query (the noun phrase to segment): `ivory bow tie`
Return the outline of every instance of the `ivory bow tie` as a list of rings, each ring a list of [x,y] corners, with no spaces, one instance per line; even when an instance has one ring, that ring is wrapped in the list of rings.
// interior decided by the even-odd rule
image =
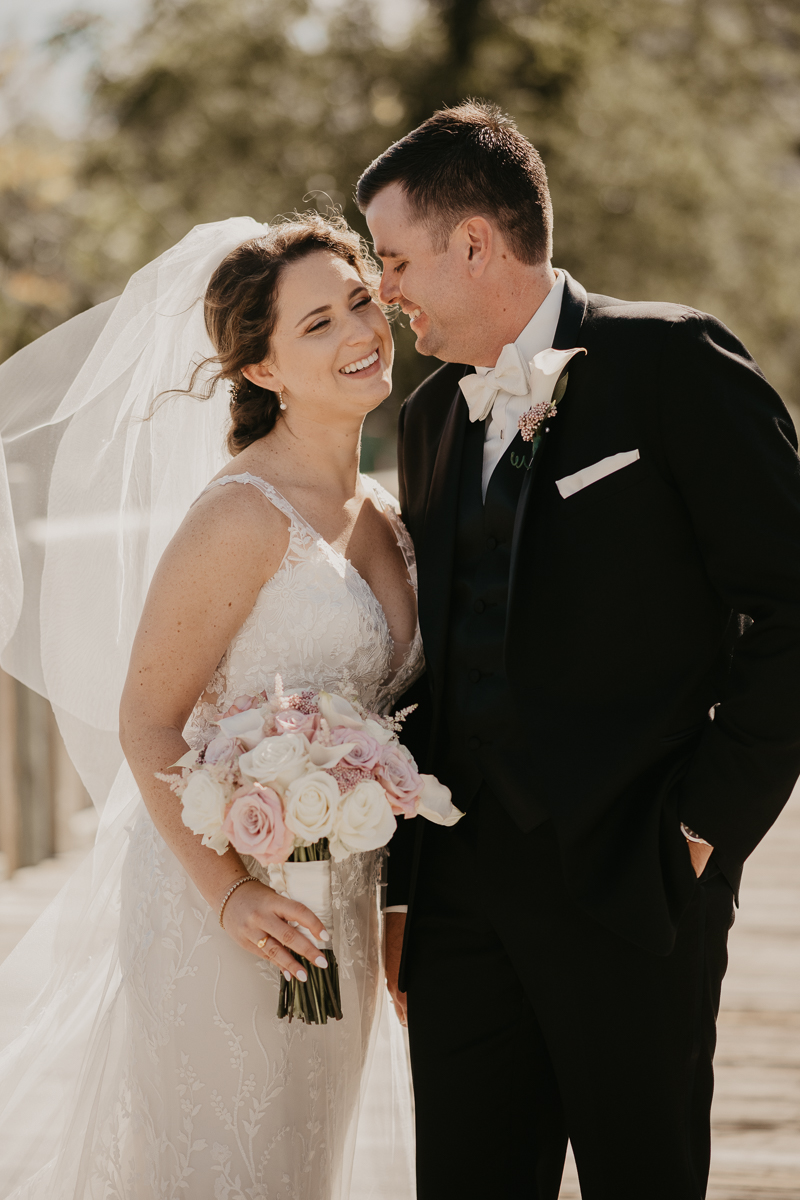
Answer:
[[[483,375],[475,374],[467,375],[459,381],[459,385],[466,399],[469,411],[469,419],[473,422],[485,420],[491,411],[498,393],[502,391],[517,396],[526,396],[530,390],[529,369],[523,360],[515,342],[504,346],[495,367]]]

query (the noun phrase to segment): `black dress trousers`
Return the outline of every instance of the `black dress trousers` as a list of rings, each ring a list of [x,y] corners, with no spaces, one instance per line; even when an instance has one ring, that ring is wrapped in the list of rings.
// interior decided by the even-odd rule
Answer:
[[[568,1138],[572,1143],[585,1200],[703,1200],[708,1176],[715,1025],[733,910],[732,892],[712,862],[695,888],[671,954],[658,957],[604,928],[574,902],[564,885],[556,839],[549,822],[523,835],[484,785],[463,820],[452,829],[426,825],[409,937],[408,980],[409,1029],[415,1088],[419,1200],[557,1200]]]

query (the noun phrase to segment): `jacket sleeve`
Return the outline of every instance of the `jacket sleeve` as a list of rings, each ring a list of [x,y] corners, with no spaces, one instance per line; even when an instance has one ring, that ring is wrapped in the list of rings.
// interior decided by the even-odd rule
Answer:
[[[388,845],[389,857],[387,876],[387,906],[408,904],[411,893],[415,861],[418,827],[425,820],[421,816],[410,819],[398,818],[396,831]],[[400,737],[403,744],[410,750],[420,770],[425,773],[430,723],[430,699],[427,677],[423,674],[396,703],[396,708],[400,709],[413,705],[418,706],[408,717]]]
[[[419,822],[424,819],[418,817],[410,820],[398,818],[397,830],[388,844],[389,855],[386,906],[407,905],[410,897]],[[427,753],[427,731],[429,727],[429,692],[426,676],[423,675],[396,704],[397,710],[417,703],[418,709],[410,715],[400,738],[413,755],[420,769],[424,772]],[[399,415],[397,439],[398,485],[401,514],[407,525],[407,484],[404,468],[404,436],[407,407],[404,403]]]
[[[701,314],[690,314],[672,327],[662,380],[660,421],[664,448],[672,478],[687,507],[711,584],[727,606],[753,621],[735,642],[728,687],[678,787],[677,800],[681,819],[713,845],[721,868],[731,878],[737,876],[743,863],[779,815],[800,773],[800,469],[795,431],[787,411],[741,343],[719,321]]]

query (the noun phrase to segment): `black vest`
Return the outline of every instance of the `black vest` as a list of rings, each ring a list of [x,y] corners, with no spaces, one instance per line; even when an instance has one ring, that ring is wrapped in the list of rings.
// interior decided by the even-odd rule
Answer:
[[[536,767],[530,753],[530,743],[520,737],[519,719],[503,666],[512,535],[525,470],[512,465],[511,455],[530,457],[530,448],[517,434],[491,475],[484,504],[482,497],[482,466],[486,424],[475,421],[466,430],[460,476],[458,514],[451,595],[441,750],[437,757],[437,775],[452,789],[454,803],[464,811],[485,782],[521,829],[528,831],[546,819],[548,814],[535,798]]]

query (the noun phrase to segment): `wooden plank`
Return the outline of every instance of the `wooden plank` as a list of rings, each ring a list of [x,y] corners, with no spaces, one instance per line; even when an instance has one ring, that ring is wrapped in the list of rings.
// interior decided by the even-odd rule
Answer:
[[[34,865],[55,853],[55,818],[51,745],[51,709],[47,700],[21,683],[15,682],[16,704],[17,789],[19,806],[19,865],[24,866]]]
[[[16,685],[13,678],[0,669],[0,852],[2,856],[0,863],[0,878],[9,878],[20,865],[19,844],[19,803],[17,785],[16,702]]]

